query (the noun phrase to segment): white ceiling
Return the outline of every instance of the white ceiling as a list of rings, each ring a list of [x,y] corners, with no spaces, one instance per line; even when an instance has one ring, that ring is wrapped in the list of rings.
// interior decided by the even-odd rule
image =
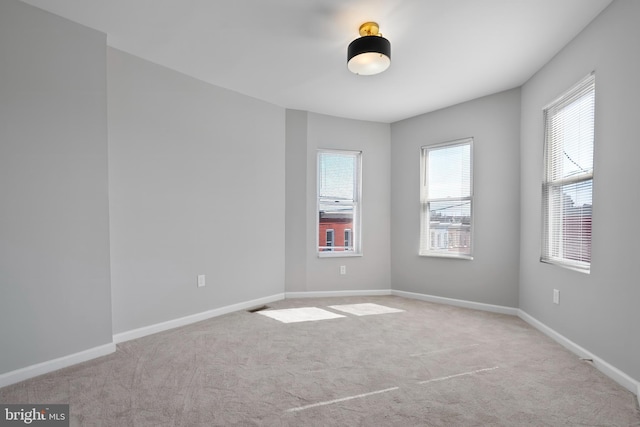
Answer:
[[[284,107],[350,118],[384,122],[392,122],[521,85],[573,38],[609,4],[611,0],[187,0],[22,0],[28,3],[105,33],[110,46],[208,82]],[[351,75],[346,66],[346,47],[358,34],[359,25],[368,20],[378,21],[382,34],[391,41],[392,65],[385,73],[374,76]]]

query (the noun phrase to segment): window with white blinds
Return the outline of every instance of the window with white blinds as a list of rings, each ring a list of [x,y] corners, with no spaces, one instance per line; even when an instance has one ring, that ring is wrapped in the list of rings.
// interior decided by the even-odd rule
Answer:
[[[544,110],[545,133],[544,174],[542,189],[543,212],[542,247],[541,261],[560,265],[588,273],[590,269],[591,257],[593,168],[595,103],[595,76],[593,72]]]
[[[472,206],[473,202],[472,169],[472,137],[442,144],[421,147],[421,208],[420,255],[472,259]]]
[[[319,257],[338,256],[352,256],[361,254],[360,218],[361,214],[361,152],[336,150],[326,150],[322,149],[317,152],[317,222],[317,249]]]

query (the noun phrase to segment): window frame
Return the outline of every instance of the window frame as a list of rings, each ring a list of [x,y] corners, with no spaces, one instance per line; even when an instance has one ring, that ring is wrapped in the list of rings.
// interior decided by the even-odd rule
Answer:
[[[420,165],[420,230],[418,248],[418,256],[446,258],[455,259],[470,260],[474,260],[474,216],[473,212],[474,206],[474,164],[473,160],[474,154],[474,137],[467,137],[430,145],[421,146]],[[464,197],[442,198],[429,198],[428,165],[430,151],[440,149],[447,147],[451,148],[465,145],[469,145],[469,195]],[[441,202],[443,201],[469,201],[470,205],[469,212],[470,217],[469,230],[470,238],[469,249],[469,253],[463,253],[447,252],[443,251],[439,248],[438,241],[442,242],[443,237],[441,233],[437,233],[430,225],[430,204],[434,202]],[[447,245],[451,240],[448,231],[447,232]]]
[[[316,152],[316,208],[315,212],[316,234],[316,245],[315,250],[318,258],[355,257],[363,256],[362,249],[362,161],[363,155],[362,151],[352,150],[319,148]],[[351,230],[352,250],[345,247],[341,250],[335,250],[335,241],[336,237],[339,233],[334,232],[334,247],[330,250],[320,249],[320,207],[321,201],[320,192],[321,188],[320,171],[321,155],[326,153],[343,155],[355,157],[355,163],[353,196],[354,200],[342,203],[353,206],[353,219],[349,230]]]
[[[556,244],[559,248],[558,251],[562,252],[562,244],[554,241],[556,239],[563,240],[565,230],[561,224],[564,219],[553,217],[552,213],[555,209],[551,200],[553,196],[553,190],[557,190],[569,185],[578,185],[590,182],[591,190],[591,217],[589,237],[589,249],[592,245],[593,237],[592,229],[593,225],[593,194],[595,151],[596,136],[595,138],[596,103],[595,72],[593,71],[579,81],[542,109],[544,130],[543,165],[541,200],[541,221],[542,219],[540,262],[554,265],[583,273],[590,274],[592,260],[590,248],[589,262],[567,258],[564,254],[556,255],[553,248]],[[593,136],[591,144],[592,148],[591,154],[592,158],[591,170],[571,177],[561,177],[557,179],[549,179],[551,165],[553,161],[552,153],[558,150],[551,147],[550,124],[554,114],[569,106],[591,92],[593,93],[593,119],[591,132]],[[557,235],[553,232],[559,228],[562,234]],[[564,213],[561,207],[559,211],[560,217]]]

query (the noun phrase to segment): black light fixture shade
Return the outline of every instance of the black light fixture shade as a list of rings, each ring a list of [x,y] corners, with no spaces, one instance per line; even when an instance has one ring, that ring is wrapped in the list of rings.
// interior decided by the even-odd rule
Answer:
[[[384,71],[390,66],[391,60],[391,48],[389,40],[377,34],[377,24],[373,23],[376,25],[376,34],[365,35],[352,41],[348,47],[348,66],[349,70],[356,74],[363,75],[370,75],[377,74]]]

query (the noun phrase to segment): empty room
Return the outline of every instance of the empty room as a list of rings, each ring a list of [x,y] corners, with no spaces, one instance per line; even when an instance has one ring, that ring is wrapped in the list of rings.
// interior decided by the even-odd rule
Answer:
[[[188,1],[166,0],[0,0],[0,425],[78,426],[640,426],[640,228],[634,224],[640,209],[640,140],[640,2],[635,0],[292,0]]]

